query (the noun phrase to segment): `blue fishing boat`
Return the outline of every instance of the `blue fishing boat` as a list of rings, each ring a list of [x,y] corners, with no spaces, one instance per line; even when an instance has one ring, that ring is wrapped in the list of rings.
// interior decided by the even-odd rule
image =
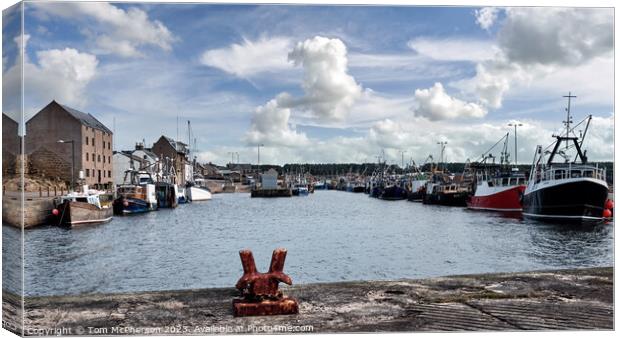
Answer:
[[[118,215],[123,215],[146,212],[156,210],[158,206],[157,199],[155,193],[155,186],[149,173],[143,172],[139,172],[135,170],[127,170],[125,174],[124,184],[117,186],[117,197],[113,203],[113,212]]]

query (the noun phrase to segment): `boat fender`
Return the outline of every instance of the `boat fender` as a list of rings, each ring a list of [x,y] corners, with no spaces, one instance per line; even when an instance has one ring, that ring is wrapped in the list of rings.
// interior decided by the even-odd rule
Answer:
[[[123,200],[123,204],[126,208],[127,206],[128,208],[129,204],[127,200]]]
[[[611,199],[607,199],[606,203],[605,201],[605,207],[604,205],[605,209],[607,209],[612,210],[614,207],[614,203]]]
[[[609,209],[605,209],[603,212],[603,217],[606,218],[611,218],[612,214],[611,210]]]
[[[59,214],[59,210],[55,208],[52,210],[52,213],[54,216],[58,216]]]

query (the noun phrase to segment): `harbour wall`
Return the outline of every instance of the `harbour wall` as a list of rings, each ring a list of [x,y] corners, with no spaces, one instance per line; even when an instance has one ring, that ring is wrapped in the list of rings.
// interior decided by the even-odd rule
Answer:
[[[613,298],[613,267],[469,275],[412,280],[364,281],[294,285],[283,289],[284,293],[299,300],[299,315],[256,317],[233,317],[232,312],[232,300],[239,295],[234,288],[221,288],[110,294],[94,294],[71,296],[29,297],[25,299],[25,334],[29,335],[63,329],[62,335],[108,335],[131,334],[150,335],[239,333],[297,333],[419,331],[470,331],[561,330],[610,330],[614,329]],[[20,297],[3,291],[3,322],[6,328],[21,322],[19,314]],[[21,332],[21,326],[13,326],[13,332]]]
[[[21,197],[4,195],[2,199],[2,219],[3,223],[15,227],[20,228],[22,223],[22,215],[23,213],[24,228],[28,228],[49,223],[52,211],[54,207],[53,201],[54,197],[26,197],[24,200],[24,206],[22,211]]]

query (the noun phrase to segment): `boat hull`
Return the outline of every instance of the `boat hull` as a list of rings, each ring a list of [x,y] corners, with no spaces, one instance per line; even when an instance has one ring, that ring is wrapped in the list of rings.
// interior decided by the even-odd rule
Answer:
[[[599,222],[603,220],[603,215],[604,205],[608,195],[608,187],[602,184],[592,180],[583,179],[580,180],[557,184],[547,187],[540,188],[531,192],[526,191],[523,201],[523,214],[525,218],[536,219],[546,221],[555,221],[585,223]]]
[[[522,211],[522,203],[523,193],[525,189],[525,185],[520,185],[505,189],[486,195],[472,195],[467,202],[467,208],[474,210],[501,211],[506,212],[515,212]]]
[[[151,205],[145,201],[141,199],[133,198],[119,197],[114,201],[113,205],[114,213],[118,215],[125,215],[141,213],[152,211],[157,209],[156,205]]]
[[[177,208],[179,201],[178,191],[175,185],[170,184],[166,183],[158,183],[155,188],[157,204],[158,208]]]
[[[407,198],[409,201],[418,202],[422,202],[424,198],[425,194],[425,190],[423,189],[421,189],[416,191],[410,192],[408,193]]]
[[[356,185],[355,187],[354,185],[352,192],[357,193],[361,193],[365,192],[365,186]]]
[[[192,201],[203,201],[210,200],[212,199],[212,195],[210,191],[204,188],[202,188],[193,186],[188,188],[187,187],[186,191],[191,202]]]
[[[308,196],[309,194],[309,192],[307,188],[292,188],[292,195],[295,196]]]
[[[382,193],[379,196],[380,199],[387,200],[403,200],[407,198],[407,193],[405,189],[401,187],[397,186],[393,185],[395,186],[389,186],[383,189]]]
[[[59,225],[63,225],[72,227],[89,224],[98,224],[108,222],[113,218],[113,208],[99,208],[95,205],[84,202],[70,201],[66,201],[58,206],[59,216]]]
[[[450,206],[467,206],[467,199],[469,194],[466,192],[458,192],[454,193],[445,193],[425,194],[423,198],[423,204],[432,204]]]

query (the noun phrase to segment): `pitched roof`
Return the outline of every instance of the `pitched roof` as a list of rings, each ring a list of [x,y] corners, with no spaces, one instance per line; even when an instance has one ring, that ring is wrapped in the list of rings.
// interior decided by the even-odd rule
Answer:
[[[180,141],[176,141],[173,139],[164,135],[160,136],[165,139],[176,151],[182,153],[186,153],[187,149],[187,144],[184,143]]]
[[[87,126],[92,128],[101,130],[108,133],[112,134],[112,131],[107,128],[104,124],[99,121],[91,114],[82,112],[76,109],[69,107],[65,105],[59,104],[63,109],[83,124]]]
[[[145,153],[148,156],[154,159],[158,158],[158,157],[155,153],[154,154],[150,148],[145,148],[141,149],[136,149],[131,152],[134,154],[139,151],[141,151]]]
[[[113,151],[113,154],[117,154],[125,156],[135,161],[142,163],[144,160],[138,156],[132,154],[132,151],[128,151],[124,150],[126,151]]]

